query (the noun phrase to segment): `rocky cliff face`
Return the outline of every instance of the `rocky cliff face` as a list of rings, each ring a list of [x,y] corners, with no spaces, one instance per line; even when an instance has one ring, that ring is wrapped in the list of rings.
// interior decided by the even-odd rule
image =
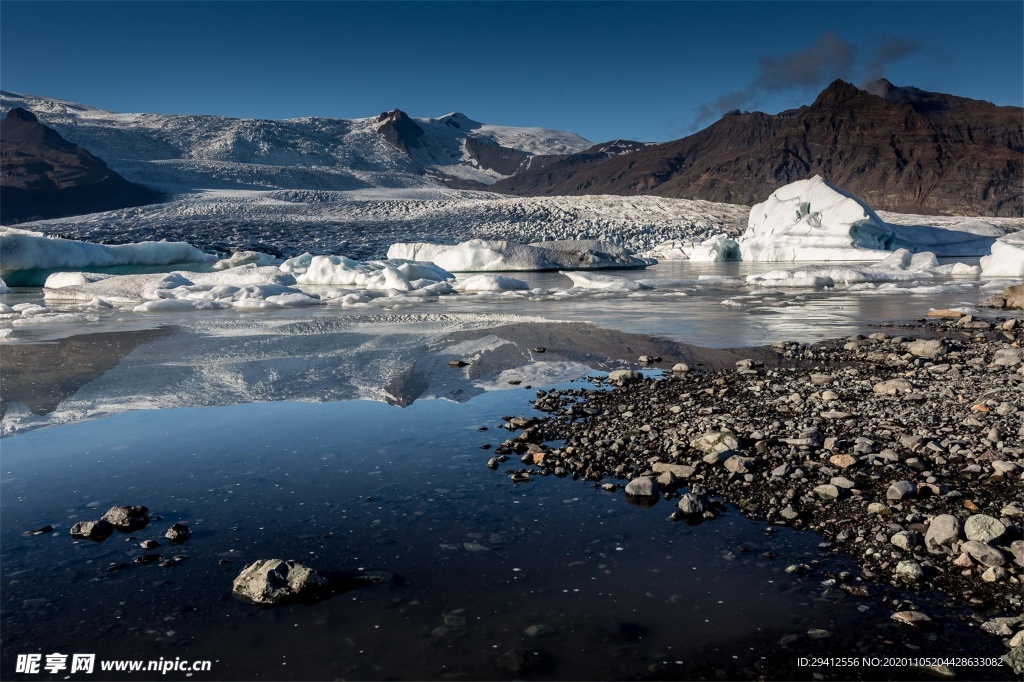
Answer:
[[[0,124],[0,223],[11,224],[33,220],[104,211],[152,203],[159,199],[159,193],[129,182],[107,167],[105,162],[84,149],[65,140],[60,134],[44,125],[31,112],[15,107]]]
[[[589,160],[560,168],[556,163],[537,170],[528,169],[495,184],[492,190],[520,195],[639,194],[750,204],[763,200],[778,186],[817,175],[858,196],[877,209],[906,212],[1014,216],[1024,215],[1024,109],[896,86],[884,80],[870,84],[865,91],[839,80],[827,87],[810,106],[773,115],[758,113],[732,113],[692,136],[612,158]]]

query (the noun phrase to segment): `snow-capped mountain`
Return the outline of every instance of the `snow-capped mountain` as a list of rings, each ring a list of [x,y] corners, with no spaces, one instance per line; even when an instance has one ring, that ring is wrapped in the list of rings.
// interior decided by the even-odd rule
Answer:
[[[513,173],[527,160],[535,156],[574,153],[592,146],[590,142],[575,134],[539,128],[520,128],[482,124],[456,112],[436,119],[413,118],[397,110],[361,119],[306,118],[283,120],[240,119],[210,115],[178,115],[119,113],[56,99],[0,91],[0,112],[19,107],[31,111],[45,124],[98,157],[128,180],[174,192],[195,189],[295,189],[340,190],[452,186],[481,189]]]

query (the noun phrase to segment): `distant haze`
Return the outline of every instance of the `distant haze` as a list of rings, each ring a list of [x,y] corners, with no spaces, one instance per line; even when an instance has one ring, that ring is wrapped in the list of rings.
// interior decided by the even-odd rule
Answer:
[[[861,84],[883,76],[894,83],[1016,106],[1024,105],[1024,5],[1020,2],[657,2],[601,3],[263,2],[4,2],[0,36],[0,88],[88,103],[110,110],[171,113],[204,113],[253,118],[362,117],[399,107],[413,116],[439,116],[455,110],[489,123],[570,130],[594,142],[619,138],[658,141],[682,137],[734,108],[774,112],[804,104],[829,81],[839,77]]]

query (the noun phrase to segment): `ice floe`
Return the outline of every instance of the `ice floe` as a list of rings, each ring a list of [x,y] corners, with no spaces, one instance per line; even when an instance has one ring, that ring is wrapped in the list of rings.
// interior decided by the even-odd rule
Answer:
[[[51,271],[61,269],[94,269],[121,266],[165,266],[177,264],[205,264],[213,262],[215,258],[184,242],[144,242],[116,245],[106,245],[67,239],[52,238],[29,232],[10,228],[0,228],[0,276],[12,281],[23,273],[35,271]]]
[[[454,285],[455,289],[462,292],[496,292],[519,291],[527,291],[531,288],[528,283],[522,280],[502,275],[478,274],[459,281]]]
[[[997,240],[992,246],[989,255],[982,258],[980,263],[983,275],[991,277],[1024,277],[1024,231],[1009,234]]]
[[[371,290],[388,290],[411,291],[454,279],[454,275],[442,268],[430,263],[397,259],[378,261],[358,261],[342,256],[314,256],[308,253],[285,261],[280,267],[283,272],[292,273],[299,284],[342,286]]]
[[[702,241],[669,240],[658,245],[640,255],[658,260],[688,260],[696,262],[712,262],[735,261],[740,260],[740,252],[738,243],[727,235],[723,234],[718,234]]]
[[[892,225],[885,222],[862,200],[831,185],[818,175],[810,179],[794,182],[777,189],[767,200],[752,207],[747,229],[738,241],[742,259],[746,261],[777,262],[810,261],[877,261],[886,257],[886,252],[902,248],[914,251],[930,251],[939,256],[979,256],[985,254],[995,240],[1005,233],[1002,229],[981,221],[968,221],[948,227],[921,225]]]
[[[557,240],[525,244],[499,240],[472,239],[452,246],[445,246],[422,243],[398,243],[391,246],[388,251],[389,259],[402,256],[428,260],[450,272],[529,271],[537,271],[615,268],[643,268],[650,262],[636,257],[626,249],[611,243],[597,240]]]
[[[632,280],[615,276],[574,271],[566,271],[560,273],[572,280],[573,288],[584,289],[596,289],[605,291],[631,292],[649,289],[653,287]]]

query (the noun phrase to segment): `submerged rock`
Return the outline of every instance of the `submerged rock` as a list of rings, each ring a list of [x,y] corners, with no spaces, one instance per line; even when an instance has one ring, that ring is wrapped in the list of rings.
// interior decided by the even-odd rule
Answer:
[[[99,542],[105,540],[113,533],[114,527],[106,521],[102,520],[96,521],[87,521],[74,524],[69,533],[74,537],[87,539]]]
[[[190,537],[191,532],[187,524],[175,523],[166,531],[165,536],[172,544],[182,544]]]

